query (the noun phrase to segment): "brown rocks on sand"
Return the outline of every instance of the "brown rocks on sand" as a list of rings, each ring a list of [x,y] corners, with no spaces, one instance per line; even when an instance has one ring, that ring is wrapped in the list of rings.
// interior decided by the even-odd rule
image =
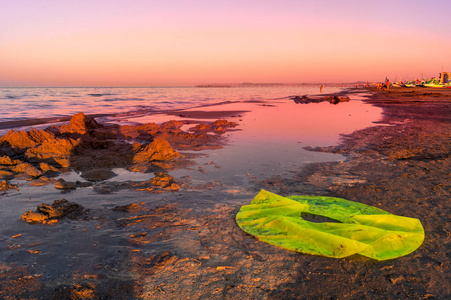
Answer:
[[[346,96],[344,97],[340,97],[335,95],[331,96],[325,96],[318,99],[319,98],[310,98],[305,95],[301,96],[295,96],[291,98],[297,104],[308,104],[313,103],[328,102],[332,104],[337,104],[341,102],[346,102],[350,101],[350,98]]]
[[[37,212],[31,211],[26,212],[22,215],[22,219],[29,223],[34,224],[54,224],[58,222],[58,219],[65,217],[72,218],[70,219],[76,218],[83,214],[84,208],[78,204],[73,202],[69,202],[64,198],[60,200],[55,200],[52,205],[49,205],[44,203],[40,204],[37,208]]]
[[[328,96],[321,98],[325,101],[328,101],[332,104],[337,104],[341,102],[346,102],[350,101],[350,98],[348,97]]]
[[[202,123],[199,124],[191,128],[190,130],[198,133],[203,132],[203,133],[208,132],[213,132],[219,134],[225,133],[227,129],[236,127],[237,123],[228,121],[223,119],[219,119],[210,124]]]
[[[90,170],[86,171],[81,174],[81,177],[89,181],[94,181],[92,182],[98,181],[102,181],[107,180],[116,176],[118,175],[109,169],[93,169],[95,170]]]
[[[76,183],[72,182],[65,181],[64,179],[60,178],[55,183],[55,187],[56,189],[67,190],[72,190],[77,188],[77,187]]]
[[[4,192],[12,189],[16,189],[19,190],[17,186],[18,185],[11,184],[8,182],[4,180],[2,181],[0,181],[0,191]]]
[[[160,192],[163,190],[172,191],[179,191],[180,187],[174,180],[174,178],[168,174],[163,172],[156,172],[154,178],[149,181],[132,184],[133,188],[139,191]]]
[[[162,172],[157,172],[159,173],[155,173],[155,176],[152,181],[152,184],[156,186],[165,189],[174,190],[179,190],[179,185],[175,183],[173,177],[169,175]]]
[[[10,180],[15,177],[35,180],[44,176],[48,178],[55,177],[69,168],[82,173],[82,177],[89,181],[104,181],[116,175],[110,169],[117,168],[123,168],[137,172],[151,172],[172,169],[179,165],[188,163],[184,160],[172,161],[180,156],[177,149],[192,150],[213,149],[222,148],[223,142],[220,135],[238,124],[224,120],[218,120],[212,123],[202,124],[193,127],[190,132],[181,130],[184,125],[199,123],[194,121],[168,121],[160,125],[153,123],[138,125],[99,125],[93,117],[78,113],[73,116],[67,125],[49,127],[44,130],[33,129],[29,131],[10,131],[0,138],[0,179]],[[65,190],[74,188],[74,183],[66,183],[61,180],[55,183],[55,188]],[[38,184],[47,184],[55,181],[51,180],[43,180]],[[177,188],[174,184],[173,191]]]

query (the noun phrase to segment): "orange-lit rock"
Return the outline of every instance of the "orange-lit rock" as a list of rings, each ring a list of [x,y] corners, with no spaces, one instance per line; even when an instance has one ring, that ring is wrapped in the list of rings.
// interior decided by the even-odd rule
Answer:
[[[11,184],[8,182],[4,180],[2,181],[0,181],[0,191],[7,191],[13,189],[17,189],[18,191],[18,189],[17,185]]]
[[[65,217],[72,218],[76,218],[83,214],[84,208],[78,204],[73,202],[69,202],[64,198],[60,200],[55,200],[52,205],[49,205],[44,203],[40,204],[37,208],[37,212],[30,211],[26,212],[22,215],[22,219],[29,223],[33,223],[48,224],[56,223],[58,219]]]
[[[12,159],[8,156],[4,156],[0,157],[0,165],[10,166],[15,165],[21,162],[20,160],[14,160]]]
[[[179,153],[173,149],[169,143],[165,140],[161,139],[155,139],[151,144],[147,145],[142,145],[138,143],[133,144],[133,149],[136,154],[135,154],[133,158],[133,162],[139,164],[146,164],[152,161],[164,161],[173,159],[179,157]]]
[[[0,179],[8,179],[6,180],[13,179],[15,174],[10,171],[4,170],[0,170]]]
[[[40,165],[40,169],[44,172],[58,172],[58,169],[44,162],[41,162]]]
[[[22,131],[15,131],[11,130],[4,136],[0,138],[0,142],[8,142],[11,147],[16,148],[15,150],[18,152],[22,149],[25,149],[35,147],[41,144],[45,141],[55,139],[55,134],[41,130],[33,129],[28,132]]]
[[[59,128],[61,133],[67,132],[72,133],[78,133],[82,135],[88,132],[100,127],[100,126],[93,117],[89,116],[85,116],[84,113],[80,112],[72,116],[72,117],[69,124],[67,125],[63,125]]]
[[[58,189],[65,190],[69,190],[76,189],[77,188],[76,183],[72,182],[65,181],[64,179],[60,178],[55,183],[55,188]]]
[[[71,139],[54,138],[45,141],[41,144],[35,147],[31,148],[26,151],[26,155],[28,159],[33,158],[43,159],[56,158],[67,158],[70,156],[73,149],[78,143],[78,141]]]
[[[12,169],[15,173],[22,173],[27,176],[31,177],[36,178],[42,175],[42,172],[40,171],[35,167],[29,163],[22,163],[20,164],[19,164]]]

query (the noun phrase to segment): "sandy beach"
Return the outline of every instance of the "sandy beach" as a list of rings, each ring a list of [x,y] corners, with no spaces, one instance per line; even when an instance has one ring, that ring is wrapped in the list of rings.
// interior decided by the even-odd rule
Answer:
[[[391,88],[389,92],[370,88],[347,91],[334,97],[362,97],[365,104],[382,112],[382,118],[375,124],[362,118],[363,129],[347,132],[339,120],[332,124],[342,135],[337,145],[318,142],[319,146],[299,145],[302,150],[314,155],[324,155],[324,162],[304,163],[268,178],[256,176],[267,171],[262,169],[238,179],[229,169],[240,169],[239,157],[221,166],[214,151],[232,151],[222,147],[240,131],[251,130],[252,123],[245,115],[252,109],[255,114],[266,108],[283,110],[284,103],[254,103],[250,106],[172,111],[166,117],[181,117],[182,121],[167,122],[160,125],[123,125],[99,124],[90,116],[72,118],[71,123],[55,127],[37,144],[21,152],[28,140],[23,135],[17,138],[17,147],[6,147],[4,135],[1,151],[3,177],[0,212],[4,226],[0,251],[0,298],[5,299],[369,299],[446,299],[451,297],[450,237],[451,177],[451,89],[417,88]],[[261,189],[284,195],[306,194],[339,197],[374,206],[394,214],[420,219],[427,237],[421,247],[409,255],[386,261],[377,261],[357,255],[341,259],[309,255],[288,251],[259,241],[242,231],[235,223],[235,216],[242,205],[248,204]],[[82,206],[71,209],[70,214],[57,220],[30,224],[19,217],[27,211],[35,211],[40,203],[50,204],[63,198]],[[327,105],[346,110],[346,103],[330,104],[326,102],[297,105]],[[29,165],[17,168],[24,154],[34,158]],[[60,150],[50,153],[43,140],[58,146]],[[224,178],[209,181],[204,178],[219,173]],[[5,215],[11,205],[22,211]],[[16,184],[16,179],[27,180],[23,185]],[[265,128],[263,134],[270,135],[270,128]]]

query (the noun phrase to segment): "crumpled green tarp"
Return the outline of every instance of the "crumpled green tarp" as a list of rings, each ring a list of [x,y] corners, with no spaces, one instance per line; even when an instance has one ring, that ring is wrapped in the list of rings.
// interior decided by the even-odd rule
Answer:
[[[236,217],[236,222],[241,229],[263,241],[287,249],[309,254],[340,258],[355,254],[358,254],[379,260],[393,259],[411,253],[421,245],[424,239],[424,229],[418,219],[394,215],[380,209],[360,203],[338,198],[329,197],[300,195],[284,197],[262,190],[249,205],[242,206]],[[302,212],[322,216],[342,222],[340,223],[330,222],[318,223],[305,220],[301,217]]]

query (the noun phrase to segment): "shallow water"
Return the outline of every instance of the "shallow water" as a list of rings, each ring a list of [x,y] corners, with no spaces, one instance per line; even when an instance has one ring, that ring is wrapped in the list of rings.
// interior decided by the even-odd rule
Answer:
[[[334,105],[325,102],[313,104],[296,104],[292,101],[278,101],[261,104],[244,103],[228,104],[205,108],[205,110],[226,110],[247,111],[238,116],[227,118],[238,123],[239,131],[229,133],[229,144],[222,149],[211,151],[204,151],[205,155],[197,160],[201,172],[190,174],[183,170],[174,173],[179,176],[188,175],[201,181],[206,181],[214,179],[219,180],[224,184],[239,187],[250,180],[268,178],[275,175],[290,176],[293,171],[298,171],[300,166],[308,163],[332,161],[340,161],[346,159],[341,155],[308,151],[304,147],[326,146],[337,145],[343,134],[350,133],[358,129],[369,127],[380,118],[382,110],[360,101],[360,95],[351,95],[351,101]]]

